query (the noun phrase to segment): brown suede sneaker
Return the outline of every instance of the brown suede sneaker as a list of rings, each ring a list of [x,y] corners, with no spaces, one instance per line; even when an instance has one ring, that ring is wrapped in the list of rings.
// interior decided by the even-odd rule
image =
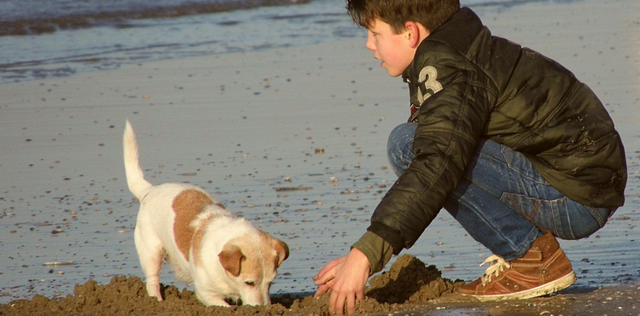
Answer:
[[[491,266],[487,269],[482,277],[460,288],[460,294],[475,297],[482,301],[493,301],[513,299],[525,299],[549,294],[568,287],[577,281],[570,262],[552,234],[546,233],[536,238],[527,252],[520,258],[507,262],[498,256],[492,255],[483,263],[492,262]]]

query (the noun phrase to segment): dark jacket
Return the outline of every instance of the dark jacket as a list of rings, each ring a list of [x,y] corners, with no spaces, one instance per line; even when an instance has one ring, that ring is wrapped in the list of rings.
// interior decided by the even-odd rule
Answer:
[[[621,140],[607,111],[592,91],[564,67],[536,52],[502,38],[494,37],[470,9],[463,8],[433,32],[420,45],[412,63],[402,75],[409,85],[412,105],[418,110],[412,118],[418,122],[413,149],[416,158],[393,185],[375,210],[368,230],[381,237],[392,246],[395,254],[412,246],[441,209],[447,195],[456,187],[473,155],[480,139],[489,139],[523,153],[548,182],[571,199],[592,207],[616,207],[624,204],[624,191],[627,177],[625,154]]]

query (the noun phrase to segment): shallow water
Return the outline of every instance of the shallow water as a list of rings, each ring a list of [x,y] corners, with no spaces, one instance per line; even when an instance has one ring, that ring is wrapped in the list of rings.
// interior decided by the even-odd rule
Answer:
[[[125,65],[158,60],[177,59],[196,56],[237,52],[261,51],[281,47],[304,46],[364,36],[365,32],[353,25],[344,8],[344,1],[326,0],[259,0],[255,1],[237,0],[198,0],[194,1],[172,0],[152,1],[130,0],[111,1],[108,6],[101,0],[72,1],[66,0],[51,0],[44,2],[36,0],[7,0],[0,2],[0,83],[71,76],[81,73],[119,68]],[[493,11],[541,1],[535,0],[462,0],[461,4],[471,6],[480,12]]]

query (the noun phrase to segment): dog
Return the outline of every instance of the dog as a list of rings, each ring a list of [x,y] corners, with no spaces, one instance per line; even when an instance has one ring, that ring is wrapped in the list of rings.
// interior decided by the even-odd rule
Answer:
[[[167,183],[155,186],[146,180],[139,164],[138,147],[135,132],[127,119],[123,135],[124,159],[127,183],[130,190],[140,203],[134,235],[135,244],[141,266],[146,278],[146,288],[148,295],[162,301],[159,279],[159,275],[163,261],[167,260],[173,268],[177,279],[194,284],[196,296],[204,305],[229,306],[228,299],[248,305],[270,305],[269,289],[272,282],[277,275],[277,269],[290,254],[287,244],[254,227],[248,220],[235,217],[220,202],[198,186],[182,183]]]

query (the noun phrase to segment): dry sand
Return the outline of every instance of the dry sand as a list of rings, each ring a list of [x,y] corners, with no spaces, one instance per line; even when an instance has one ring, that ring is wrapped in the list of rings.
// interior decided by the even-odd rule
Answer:
[[[126,189],[121,154],[121,129],[126,118],[131,119],[141,144],[141,163],[151,182],[184,181],[204,186],[234,211],[257,223],[262,229],[289,242],[292,252],[273,288],[277,304],[270,308],[233,307],[233,314],[324,314],[327,307],[306,297],[296,302],[284,294],[315,291],[310,277],[329,260],[345,253],[347,248],[365,229],[371,211],[394,177],[386,167],[384,148],[388,132],[407,117],[407,91],[400,79],[388,77],[364,46],[364,39],[306,47],[211,56],[151,63],[64,78],[0,85],[0,226],[0,258],[1,314],[18,310],[15,314],[29,313],[29,304],[49,305],[78,291],[71,299],[77,308],[63,313],[156,314],[158,310],[197,314],[202,308],[167,271],[161,277],[171,296],[179,300],[178,308],[144,299],[131,235],[137,206]],[[579,277],[577,286],[556,296],[515,303],[482,304],[465,301],[454,295],[434,299],[417,293],[418,301],[401,301],[403,305],[382,304],[374,301],[388,299],[392,292],[372,295],[370,313],[421,310],[437,315],[484,314],[581,314],[640,315],[638,285],[640,272],[639,191],[640,111],[640,2],[633,0],[589,0],[570,2],[525,4],[482,16],[494,33],[535,49],[564,64],[596,91],[608,108],[625,142],[630,173],[626,204],[597,236],[584,241],[563,243]],[[430,227],[415,247],[406,251],[437,267],[449,278],[470,281],[483,271],[477,266],[488,254],[446,217]],[[125,298],[120,293],[134,301],[130,310],[112,310],[94,297],[116,297],[111,306],[120,306]],[[68,266],[42,266],[52,261],[71,262]],[[97,310],[82,311],[81,306],[97,306]],[[286,191],[293,186],[311,189]],[[184,303],[194,310],[179,310]],[[24,297],[32,301],[9,302]]]

